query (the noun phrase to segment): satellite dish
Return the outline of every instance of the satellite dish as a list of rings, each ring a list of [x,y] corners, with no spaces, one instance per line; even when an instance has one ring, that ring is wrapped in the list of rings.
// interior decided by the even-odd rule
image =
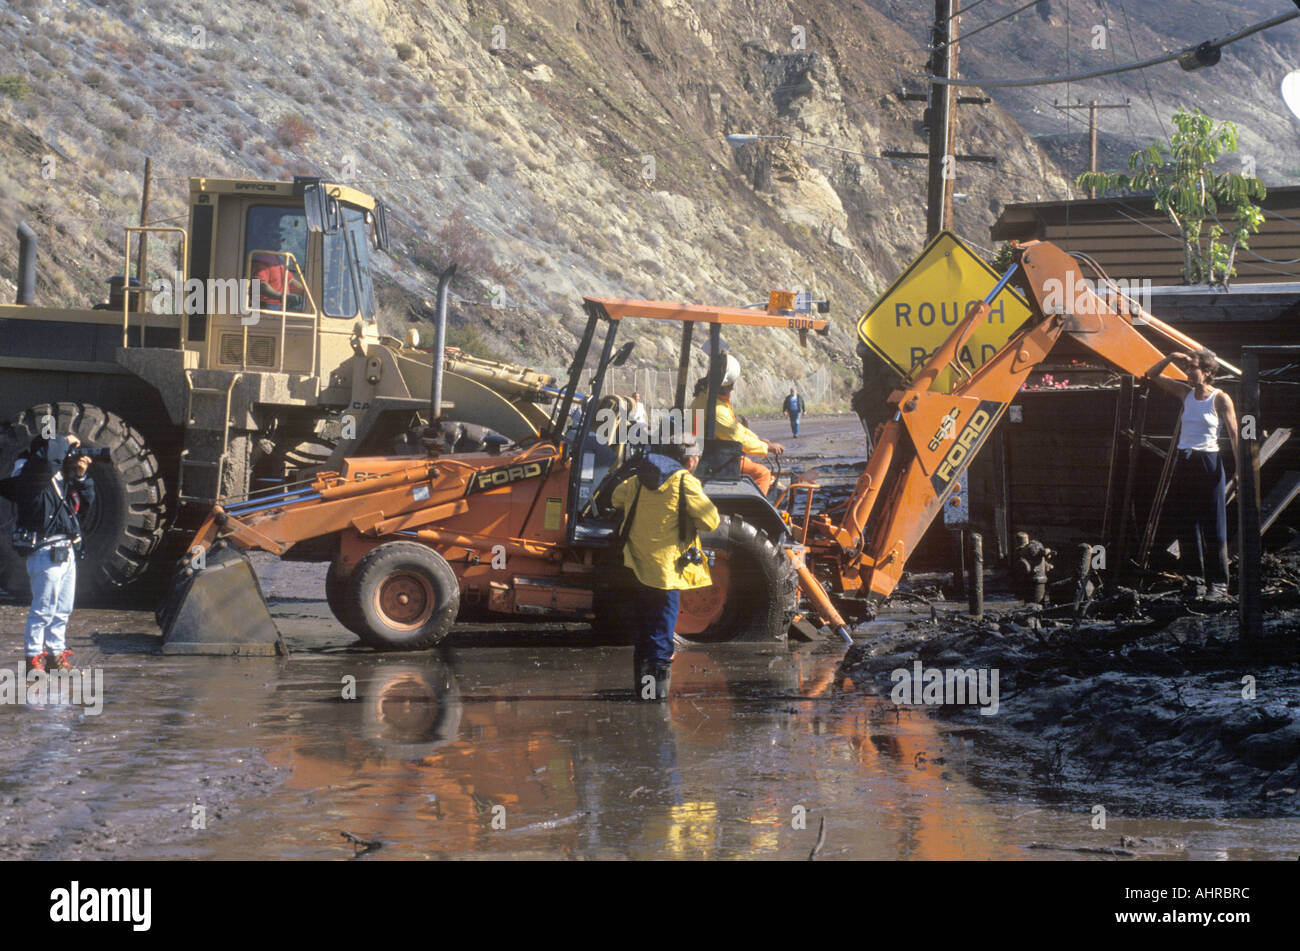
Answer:
[[[1285,76],[1281,84],[1281,93],[1285,103],[1293,115],[1300,121],[1300,70],[1295,70]]]

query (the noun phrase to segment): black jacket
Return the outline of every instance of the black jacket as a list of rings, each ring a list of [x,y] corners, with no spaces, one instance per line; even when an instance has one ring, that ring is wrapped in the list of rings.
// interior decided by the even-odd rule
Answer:
[[[76,536],[81,532],[79,521],[73,511],[76,506],[75,492],[83,512],[94,500],[94,483],[89,476],[80,479],[69,477],[63,479],[60,487],[67,501],[61,501],[52,481],[58,470],[43,459],[29,458],[19,474],[0,481],[0,495],[14,503],[17,528],[35,531],[43,537],[58,535]]]

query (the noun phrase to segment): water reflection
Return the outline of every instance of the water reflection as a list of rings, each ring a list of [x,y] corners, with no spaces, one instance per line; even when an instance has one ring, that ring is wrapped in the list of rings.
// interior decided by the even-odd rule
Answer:
[[[310,799],[321,820],[386,845],[382,856],[530,855],[656,858],[807,857],[823,816],[830,825],[828,856],[950,858],[1011,856],[999,818],[946,768],[945,742],[925,716],[898,716],[893,705],[860,694],[838,668],[839,655],[723,646],[678,652],[668,704],[634,703],[630,689],[613,689],[630,667],[626,649],[459,650],[418,663],[376,661],[358,681],[355,701],[325,701],[308,716],[292,718],[294,730],[270,757],[289,771],[288,788]],[[358,660],[315,660],[357,667]]]

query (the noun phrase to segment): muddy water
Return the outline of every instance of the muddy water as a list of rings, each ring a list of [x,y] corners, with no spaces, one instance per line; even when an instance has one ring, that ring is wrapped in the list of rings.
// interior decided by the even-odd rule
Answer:
[[[971,785],[964,767],[986,740],[979,730],[947,728],[919,711],[901,710],[842,676],[840,647],[691,649],[677,653],[671,700],[662,706],[632,702],[630,648],[592,646],[584,625],[514,629],[476,624],[457,631],[437,655],[401,656],[361,652],[324,606],[323,566],[259,560],[259,570],[293,655],[285,660],[163,657],[150,614],[78,610],[69,637],[79,663],[104,670],[104,709],[97,717],[75,708],[0,706],[0,856],[30,858],[573,858],[808,858],[825,820],[822,859],[1094,859],[1130,835],[1135,858],[1293,858],[1300,853],[1300,828],[1292,821],[1137,819],[1111,812],[1105,830],[1092,829],[1091,803],[1043,803],[1008,784]],[[0,667],[21,665],[22,607],[0,607]]]
[[[827,823],[821,858],[1092,858],[1097,854],[1070,850],[1118,845],[1122,835],[1146,837],[1140,858],[1293,857],[1300,852],[1300,828],[1281,822],[1140,820],[1111,815],[1105,832],[1090,829],[1090,803],[1048,805],[1018,798],[1014,790],[979,790],[965,781],[962,764],[982,739],[968,731],[946,732],[927,717],[864,694],[839,672],[840,649],[760,650],[730,647],[678,652],[671,700],[663,706],[631,702],[629,648],[585,646],[581,625],[525,631],[468,630],[437,656],[401,657],[356,651],[313,594],[312,567],[298,566],[292,599],[284,595],[274,609],[295,652],[289,659],[170,658],[152,653],[146,616],[129,612],[99,619],[98,630],[74,634],[74,647],[105,671],[106,704],[99,717],[68,709],[4,708],[0,713],[5,769],[0,785],[0,849],[7,857],[230,858],[351,858],[358,849],[341,832],[379,846],[360,853],[364,860],[425,857],[806,858],[816,844],[822,818]],[[16,656],[15,608],[3,613],[6,652]]]

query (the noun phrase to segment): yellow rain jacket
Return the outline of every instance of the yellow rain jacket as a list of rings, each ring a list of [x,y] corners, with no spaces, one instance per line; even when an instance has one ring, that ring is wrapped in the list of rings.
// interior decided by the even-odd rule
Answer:
[[[727,400],[719,396],[716,408],[715,432],[717,439],[741,443],[742,453],[763,458],[767,455],[767,445],[754,432],[739,423],[732,408]],[[707,402],[707,390],[694,398],[689,406],[693,410],[705,410]],[[704,433],[696,433],[701,439]]]
[[[620,483],[611,496],[612,505],[623,511],[625,520],[635,501],[635,510],[624,548],[624,563],[643,585],[663,590],[690,589],[708,586],[711,582],[707,564],[686,565],[679,572],[677,561],[691,545],[700,546],[698,533],[685,543],[680,540],[678,510],[679,493],[687,513],[694,520],[697,532],[702,525],[705,531],[716,528],[720,521],[717,509],[704,493],[701,482],[675,461],[653,453],[642,464],[638,474]]]

